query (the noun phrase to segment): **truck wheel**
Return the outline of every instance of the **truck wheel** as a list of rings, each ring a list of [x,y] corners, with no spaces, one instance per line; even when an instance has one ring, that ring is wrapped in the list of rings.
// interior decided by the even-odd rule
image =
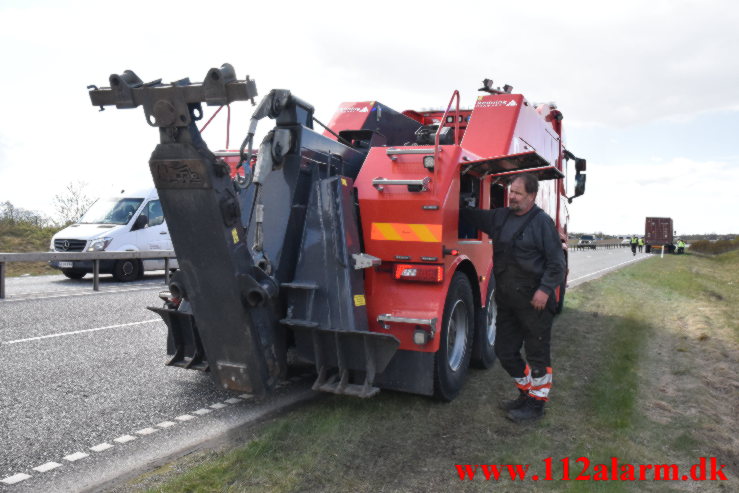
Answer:
[[[491,279],[488,288],[488,293],[486,307],[481,310],[474,336],[471,363],[472,367],[480,369],[487,369],[492,367],[496,359],[494,348],[496,332],[497,312],[497,307],[494,296],[495,290],[494,279]]]
[[[440,346],[435,356],[435,397],[445,401],[451,401],[457,396],[465,380],[469,364],[474,323],[474,307],[472,290],[466,276],[458,271],[451,281],[446,299],[442,321],[442,326]]]
[[[86,272],[81,270],[71,269],[63,269],[62,271],[63,275],[70,279],[74,279],[77,280],[82,278],[85,276]]]
[[[136,259],[125,259],[116,261],[113,270],[113,275],[114,279],[120,282],[130,282],[139,279],[142,271],[140,262]]]

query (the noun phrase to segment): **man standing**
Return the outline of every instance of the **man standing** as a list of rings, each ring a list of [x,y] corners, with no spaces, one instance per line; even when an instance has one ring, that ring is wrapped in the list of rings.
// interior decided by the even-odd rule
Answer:
[[[641,254],[645,243],[643,238],[638,238],[638,250]]]
[[[633,255],[634,255],[635,257],[638,244],[638,240],[636,236],[632,236],[631,239],[631,250]]]
[[[515,178],[509,188],[509,207],[489,210],[462,209],[462,218],[493,238],[494,258],[495,297],[497,305],[497,326],[495,352],[503,367],[514,380],[520,392],[517,399],[501,403],[501,408],[507,411],[507,417],[516,422],[536,419],[542,416],[552,382],[550,351],[551,328],[557,304],[557,296],[564,279],[565,261],[561,242],[553,220],[535,204],[539,181],[532,175],[524,174]],[[521,355],[522,346],[525,350],[526,360]]]

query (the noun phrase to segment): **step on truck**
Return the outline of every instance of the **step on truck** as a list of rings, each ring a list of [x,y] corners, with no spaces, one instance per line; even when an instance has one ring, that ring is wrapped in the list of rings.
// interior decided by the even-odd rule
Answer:
[[[147,123],[159,130],[160,140],[149,162],[181,268],[174,274],[163,307],[151,307],[168,324],[168,365],[210,372],[219,387],[264,395],[284,377],[288,360],[299,359],[316,365],[315,390],[365,397],[374,396],[381,387],[451,400],[461,390],[469,365],[485,368],[494,364],[495,319],[492,240],[460,220],[460,207],[499,208],[507,204],[507,183],[521,172],[534,173],[543,182],[537,201],[554,219],[567,249],[567,203],[585,191],[585,162],[566,150],[562,141],[562,115],[553,104],[534,105],[508,87],[494,89],[487,79],[473,109],[460,109],[457,90],[444,110],[398,112],[377,101],[342,103],[327,126],[315,119],[312,106],[287,90],[273,90],[258,103],[239,153],[211,153],[195,123],[203,117],[202,105],[221,106],[257,97],[255,80],[237,80],[233,67],[227,64],[210,70],[202,83],[143,81],[132,71],[110,75],[108,88],[91,86],[89,93],[93,106],[143,107]],[[255,150],[254,137],[259,122],[268,117],[275,124]],[[574,160],[574,195],[567,198],[564,181],[568,160]]]

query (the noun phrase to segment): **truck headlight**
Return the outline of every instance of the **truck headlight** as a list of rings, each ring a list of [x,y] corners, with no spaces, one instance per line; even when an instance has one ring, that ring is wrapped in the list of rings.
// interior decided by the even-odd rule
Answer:
[[[105,237],[103,238],[99,238],[92,241],[88,249],[89,252],[104,251],[108,245],[109,245],[113,238],[111,237]]]

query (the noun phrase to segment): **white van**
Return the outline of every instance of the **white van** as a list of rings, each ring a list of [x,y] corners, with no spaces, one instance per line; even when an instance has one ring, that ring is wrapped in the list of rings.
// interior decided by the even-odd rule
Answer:
[[[136,251],[161,250],[172,250],[173,247],[156,189],[150,188],[131,192],[124,190],[117,196],[97,200],[78,222],[56,233],[51,239],[50,250],[56,252]],[[121,260],[100,260],[100,272],[113,274],[116,280],[125,282],[141,278],[144,271],[164,269],[164,259],[121,259]],[[64,275],[72,279],[78,279],[93,271],[93,261],[51,261],[50,266],[61,270]],[[170,260],[170,268],[177,268],[176,260]]]

